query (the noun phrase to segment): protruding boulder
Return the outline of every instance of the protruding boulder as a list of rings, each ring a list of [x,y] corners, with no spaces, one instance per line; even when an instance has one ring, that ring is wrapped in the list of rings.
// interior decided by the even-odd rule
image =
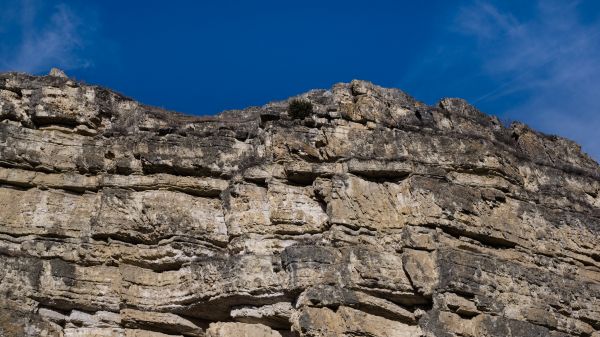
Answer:
[[[49,73],[49,76],[64,78],[68,78],[68,77],[64,71],[58,68],[52,67]]]

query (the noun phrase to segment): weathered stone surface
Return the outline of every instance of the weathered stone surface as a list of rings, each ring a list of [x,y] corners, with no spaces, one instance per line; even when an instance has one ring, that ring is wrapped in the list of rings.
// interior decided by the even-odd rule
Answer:
[[[600,336],[600,167],[568,139],[543,135],[518,122],[508,127],[460,99],[445,99],[430,107],[395,89],[382,88],[365,81],[336,84],[331,90],[314,90],[300,96],[313,104],[313,114],[305,119],[292,119],[288,112],[288,100],[207,117],[191,117],[143,105],[106,89],[77,82],[54,70],[49,76],[36,77],[23,74],[0,74],[0,336],[208,336],[217,337],[384,336],[393,337]]]

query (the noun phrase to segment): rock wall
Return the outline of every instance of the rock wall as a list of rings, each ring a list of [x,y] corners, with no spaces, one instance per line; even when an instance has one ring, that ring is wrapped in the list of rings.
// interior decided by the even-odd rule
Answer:
[[[314,90],[299,97],[312,103],[313,113],[305,119],[291,119],[287,100],[211,117],[190,117],[146,106],[104,88],[82,84],[61,76],[36,77],[12,73],[0,75],[0,336],[245,336],[249,337],[334,336],[466,336],[600,336],[600,167],[569,140],[541,134],[517,122],[508,128],[459,99],[444,99],[435,106],[424,105],[399,90],[382,88],[363,81],[335,85],[331,90]]]

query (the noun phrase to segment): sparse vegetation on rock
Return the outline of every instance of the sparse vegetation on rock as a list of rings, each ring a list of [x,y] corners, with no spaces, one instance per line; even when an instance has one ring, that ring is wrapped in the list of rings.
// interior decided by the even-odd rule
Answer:
[[[311,115],[313,111],[313,107],[311,102],[307,100],[301,99],[292,99],[289,104],[289,108],[288,109],[290,117],[294,119],[303,119]]]

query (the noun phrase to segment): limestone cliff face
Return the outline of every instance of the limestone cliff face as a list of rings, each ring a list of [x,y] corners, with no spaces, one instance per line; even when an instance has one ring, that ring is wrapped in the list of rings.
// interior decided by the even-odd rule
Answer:
[[[313,113],[303,120],[289,117],[288,100],[207,118],[190,117],[142,105],[109,90],[57,76],[36,77],[13,73],[0,76],[0,336],[270,336],[445,336],[600,336],[600,167],[569,140],[540,134],[519,123],[507,128],[460,99],[444,99],[435,106],[424,105],[400,91],[358,81],[300,95],[312,103]]]

